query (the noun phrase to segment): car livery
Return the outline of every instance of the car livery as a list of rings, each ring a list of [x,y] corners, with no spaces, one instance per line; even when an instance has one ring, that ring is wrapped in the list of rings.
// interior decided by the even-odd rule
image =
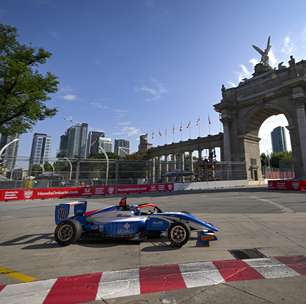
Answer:
[[[110,206],[102,209],[87,211],[87,201],[75,201],[77,202],[64,203],[60,204],[55,207],[55,220],[56,226],[55,233],[55,239],[57,243],[63,246],[75,243],[87,234],[93,234],[102,238],[138,240],[140,241],[161,236],[166,234],[172,246],[177,248],[181,247],[188,242],[191,231],[201,231],[202,238],[208,241],[213,241],[217,239],[214,233],[220,230],[212,224],[205,221],[185,211],[177,212],[164,212],[155,204],[147,203],[127,205],[124,207],[117,205]],[[73,208],[73,216],[69,215]]]

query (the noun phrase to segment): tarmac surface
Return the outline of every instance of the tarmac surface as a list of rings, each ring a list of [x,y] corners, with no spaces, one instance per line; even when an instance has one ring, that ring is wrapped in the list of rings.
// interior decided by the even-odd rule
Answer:
[[[248,189],[222,190],[198,193],[187,193],[130,197],[129,202],[156,202],[164,211],[178,211],[185,210],[193,213],[219,227],[218,241],[212,242],[210,247],[197,247],[195,234],[183,248],[174,251],[167,242],[159,241],[141,243],[101,241],[84,242],[66,247],[60,247],[53,241],[54,221],[54,206],[63,200],[47,200],[0,202],[0,284],[13,284],[87,273],[131,269],[151,265],[173,264],[234,259],[229,250],[256,248],[267,257],[278,256],[306,255],[306,192],[268,191],[263,188],[252,188]],[[110,303],[203,303],[205,298],[205,303],[306,303],[306,287],[305,276],[294,278],[275,279],[269,280],[226,283],[220,285],[144,295],[106,301]],[[119,197],[106,198],[88,198],[88,210],[104,207],[119,202]]]

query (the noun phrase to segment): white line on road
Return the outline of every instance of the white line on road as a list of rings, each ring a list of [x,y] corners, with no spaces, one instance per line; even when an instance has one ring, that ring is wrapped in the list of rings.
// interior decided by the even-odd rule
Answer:
[[[266,199],[260,198],[256,196],[251,196],[248,198],[256,199],[256,200],[271,204],[272,205],[280,209],[282,212],[287,213],[294,213],[294,210],[291,209],[280,204],[269,199]]]

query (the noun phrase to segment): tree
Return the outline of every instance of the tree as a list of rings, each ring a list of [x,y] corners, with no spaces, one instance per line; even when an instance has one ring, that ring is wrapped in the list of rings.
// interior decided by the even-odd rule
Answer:
[[[276,168],[280,168],[280,164],[286,164],[287,167],[288,165],[288,163],[292,162],[293,157],[292,156],[292,152],[275,152],[271,154],[270,159],[271,167]]]
[[[47,172],[53,172],[53,170],[52,166],[49,162],[45,162],[43,166],[44,166],[44,171]]]
[[[58,88],[58,81],[56,76],[48,72],[44,75],[39,72],[39,66],[44,63],[51,57],[51,53],[41,48],[38,49],[28,46],[17,41],[17,29],[8,25],[0,24],[0,133],[5,134],[20,134],[25,132],[31,128],[36,122],[55,115],[57,110],[54,108],[50,108],[46,105],[46,101],[51,98],[47,95],[56,92]]]
[[[34,164],[31,169],[31,175],[37,177],[40,173],[41,175],[43,171],[40,165],[36,164]]]

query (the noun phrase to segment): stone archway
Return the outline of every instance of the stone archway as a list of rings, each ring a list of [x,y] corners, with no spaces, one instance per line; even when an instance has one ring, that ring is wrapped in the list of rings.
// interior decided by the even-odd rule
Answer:
[[[284,114],[288,120],[294,163],[296,177],[306,177],[306,65],[306,60],[296,63],[292,57],[288,68],[281,66],[277,69],[271,69],[260,73],[255,72],[252,78],[244,80],[235,88],[226,89],[222,85],[222,98],[221,102],[215,105],[215,110],[221,114],[221,119],[224,129],[224,150],[223,152],[225,161],[243,161],[245,164],[245,169],[241,177],[250,180],[262,179],[259,151],[259,143],[258,132],[260,127],[264,120],[272,115]]]

